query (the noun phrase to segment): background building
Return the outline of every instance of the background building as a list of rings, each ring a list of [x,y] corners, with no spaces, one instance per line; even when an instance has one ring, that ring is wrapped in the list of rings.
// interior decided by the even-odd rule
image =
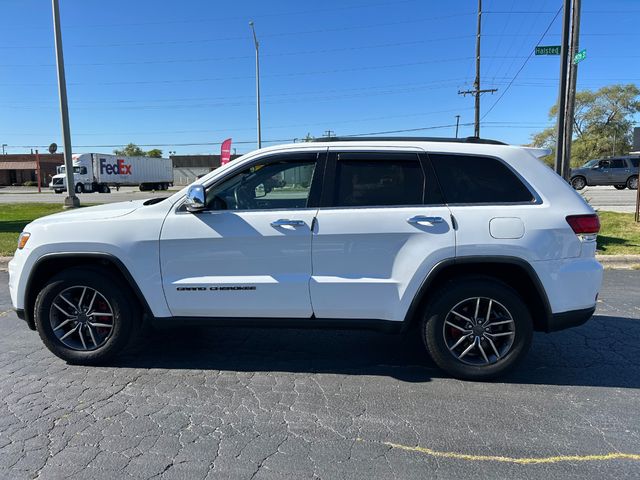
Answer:
[[[173,165],[174,179],[174,185],[187,185],[195,181],[198,177],[206,174],[219,167],[221,162],[220,155],[174,155],[169,157],[172,161]],[[232,161],[241,155],[232,155],[231,158]]]
[[[0,155],[0,186],[22,185],[26,182],[37,182],[36,169],[37,171],[36,154],[7,154],[5,155]],[[63,164],[63,154],[39,154],[42,186],[48,185],[52,176],[56,174],[56,167]]]

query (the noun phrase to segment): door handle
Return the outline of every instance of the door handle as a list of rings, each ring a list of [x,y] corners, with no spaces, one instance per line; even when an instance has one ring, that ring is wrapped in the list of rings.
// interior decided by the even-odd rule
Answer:
[[[304,221],[300,220],[280,219],[277,220],[270,223],[271,227],[298,226],[302,226],[306,225]]]
[[[436,216],[436,217],[418,215],[407,219],[407,222],[411,224],[421,224],[426,223],[433,224],[444,223],[445,220],[441,217]]]

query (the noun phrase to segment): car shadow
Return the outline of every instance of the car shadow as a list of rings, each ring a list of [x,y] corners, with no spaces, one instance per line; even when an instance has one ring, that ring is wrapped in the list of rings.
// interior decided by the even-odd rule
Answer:
[[[144,331],[143,340],[109,364],[114,367],[213,370],[250,372],[257,371],[275,371],[297,373],[328,373],[332,374],[388,376],[405,382],[427,382],[434,378],[447,378],[446,374],[437,368],[426,353],[416,329],[400,336],[368,331],[264,328],[185,327]],[[636,342],[640,335],[640,319],[609,316],[595,316],[592,320],[580,327],[551,334],[536,333],[530,353],[514,371],[496,381],[500,383],[635,388],[640,388],[640,359]]]

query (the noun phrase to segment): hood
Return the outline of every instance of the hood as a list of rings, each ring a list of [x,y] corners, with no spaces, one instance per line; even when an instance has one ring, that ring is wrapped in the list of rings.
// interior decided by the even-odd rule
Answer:
[[[126,215],[141,207],[146,200],[137,200],[133,201],[121,202],[96,206],[74,209],[42,217],[28,224],[42,226],[53,223],[72,222],[81,222],[95,220],[101,220],[119,217]]]

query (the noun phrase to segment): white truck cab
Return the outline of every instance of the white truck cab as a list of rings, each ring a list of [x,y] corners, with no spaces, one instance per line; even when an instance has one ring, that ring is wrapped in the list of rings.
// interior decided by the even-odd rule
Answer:
[[[90,185],[94,182],[91,174],[93,169],[90,155],[85,154],[83,155],[72,155],[73,163],[74,185],[82,185],[82,189],[84,192],[84,185]],[[53,176],[49,188],[53,190],[57,193],[62,193],[66,188],[66,167],[62,165],[57,167],[57,174]]]
[[[70,362],[97,364],[118,353],[144,322],[177,326],[185,324],[373,328],[399,332],[414,326],[437,365],[456,377],[480,380],[502,375],[526,355],[534,330],[549,332],[583,324],[593,315],[603,271],[595,256],[599,219],[593,210],[566,182],[535,157],[536,151],[482,139],[333,139],[329,141],[278,146],[254,151],[216,170],[168,198],[89,207],[41,218],[26,226],[9,267],[11,300],[15,308],[53,353]]]

